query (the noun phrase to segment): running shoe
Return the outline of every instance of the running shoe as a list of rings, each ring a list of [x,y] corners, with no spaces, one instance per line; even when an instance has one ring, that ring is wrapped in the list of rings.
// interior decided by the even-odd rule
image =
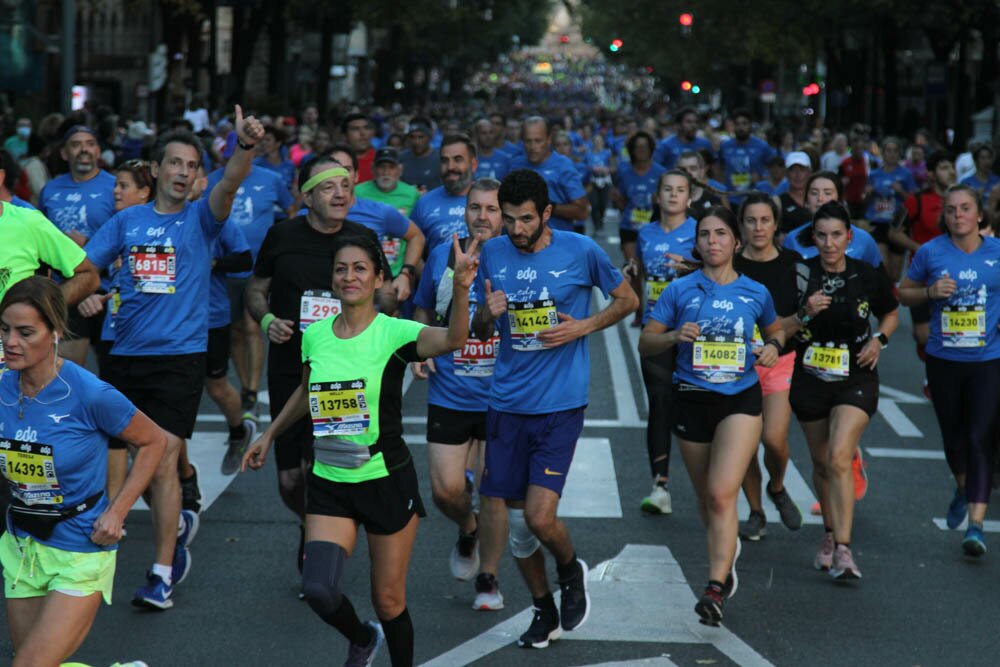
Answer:
[[[373,621],[367,621],[366,624],[372,631],[372,638],[370,642],[367,646],[359,646],[354,644],[350,644],[347,658],[343,667],[370,667],[374,662],[376,656],[379,650],[383,645],[385,641],[384,633],[380,624]]]
[[[666,515],[672,513],[672,500],[671,495],[667,486],[658,484],[654,484],[653,488],[650,494],[642,500],[640,508],[645,513],[656,515]]]
[[[227,439],[226,443],[227,449],[221,464],[221,472],[225,475],[233,475],[239,471],[243,455],[247,448],[254,440],[257,430],[257,426],[254,420],[243,418],[242,423],[244,430],[244,437],[239,439]]]
[[[814,568],[823,571],[829,571],[833,564],[834,550],[834,541],[832,532],[824,532],[820,547],[814,559]]]
[[[695,606],[695,610],[699,617],[699,622],[708,626],[718,627],[723,617],[724,599],[723,592],[715,585],[710,584],[706,588],[703,594]]]
[[[502,595],[499,590],[498,583],[494,575],[483,572],[478,575],[475,582],[476,597],[473,606],[473,610],[486,611],[491,611],[502,610],[504,607],[504,600]]]
[[[738,588],[738,577],[736,568],[736,564],[741,552],[741,541],[738,537],[736,544],[736,548],[730,572],[726,579],[722,590],[722,594],[725,599],[732,598]]]
[[[844,581],[862,578],[861,572],[853,559],[852,552],[848,546],[842,544],[836,546],[833,556],[832,565],[829,569],[830,575],[835,579]]]
[[[149,667],[147,662],[139,660],[134,661],[130,661],[125,663],[117,662],[111,665],[110,667]]]
[[[967,529],[961,545],[965,554],[974,557],[980,557],[986,553],[987,549],[981,525],[971,524]]]
[[[779,513],[781,521],[786,528],[793,531],[800,529],[802,524],[802,514],[798,507],[784,488],[776,493],[772,493],[768,485],[765,488],[768,496],[776,507]]]
[[[588,565],[581,559],[577,558],[578,570],[576,574],[565,580],[560,580],[559,584],[561,589],[560,612],[562,630],[571,631],[583,625],[589,617],[590,607],[590,599],[587,587]]]
[[[172,563],[172,585],[175,586],[183,582],[190,571],[192,564],[192,559],[190,551],[187,547],[178,542],[175,548]]]
[[[172,590],[172,586],[166,584],[159,575],[154,574],[151,572],[147,574],[146,584],[135,592],[132,602],[133,606],[146,607],[161,610],[165,610],[173,607],[173,601],[171,600]]]
[[[856,501],[862,500],[866,495],[868,488],[868,483],[867,464],[863,459],[862,449],[859,446],[852,461],[852,470],[854,481],[854,493]]]
[[[518,646],[522,648],[535,648],[539,649],[548,647],[549,643],[560,638],[561,632],[559,613],[554,609],[544,610],[534,606],[534,616],[528,630],[518,638]]]
[[[190,464],[194,472],[191,477],[184,479],[180,479],[180,483],[182,495],[182,509],[189,510],[198,513],[201,511],[201,501],[202,495],[198,481],[198,472],[197,467],[192,461]]]
[[[766,518],[763,512],[751,511],[748,518],[740,532],[740,536],[751,541],[759,541],[762,537],[766,535]]]
[[[180,511],[179,521],[177,543],[185,547],[190,546],[200,527],[200,518],[198,514],[190,510],[185,510]]]
[[[473,535],[467,535],[459,531],[459,537],[450,555],[449,562],[451,573],[458,581],[467,581],[473,578],[479,570],[480,560],[477,537]]]
[[[949,529],[957,529],[967,517],[967,500],[963,490],[956,488],[953,498],[949,506],[946,518],[946,523]]]

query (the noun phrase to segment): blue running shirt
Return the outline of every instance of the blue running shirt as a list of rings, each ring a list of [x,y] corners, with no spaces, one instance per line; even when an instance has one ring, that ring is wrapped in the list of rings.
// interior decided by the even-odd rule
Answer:
[[[907,274],[911,280],[929,285],[944,277],[949,277],[957,283],[957,291],[949,299],[931,299],[930,334],[926,349],[927,353],[942,359],[969,362],[986,361],[1000,358],[1000,337],[997,332],[1000,321],[1000,240],[985,236],[981,245],[975,252],[968,254],[956,247],[949,235],[942,235],[923,244],[914,255]]]
[[[468,233],[465,217],[466,195],[450,196],[442,185],[429,192],[419,199],[411,214],[411,219],[420,228],[426,239],[426,247],[430,250],[445,241],[451,241],[452,234],[457,233],[460,239],[466,237]]]
[[[117,390],[69,360],[64,360],[57,377],[40,391],[36,398],[23,400],[23,416],[19,417],[19,371],[8,370],[0,376],[0,468],[11,494],[26,503],[52,509],[69,508],[104,490],[106,484],[108,437],[120,435],[137,412],[136,407]],[[95,506],[76,516],[59,522],[48,539],[38,541],[48,546],[75,552],[95,552],[116,550],[118,545],[100,546],[90,540],[94,522],[110,505],[105,493]],[[27,533],[15,528],[18,537],[28,537]]]
[[[477,294],[485,294],[485,280],[490,279],[492,289],[505,291],[509,310],[497,320],[501,341],[489,402],[491,409],[520,414],[542,414],[584,407],[588,402],[590,370],[587,336],[554,348],[542,348],[534,334],[558,324],[557,311],[578,319],[589,317],[592,288],[597,287],[606,295],[623,283],[623,277],[607,255],[591,238],[574,233],[552,230],[551,244],[535,254],[518,251],[506,235],[492,239],[483,246],[476,282]]]
[[[631,165],[627,163],[620,163],[618,167],[614,180],[616,188],[626,201],[626,205],[621,217],[620,228],[624,230],[637,231],[652,220],[653,206],[657,192],[657,187],[660,176],[666,170],[653,162],[645,174],[640,175],[633,170]]]
[[[130,207],[118,213],[102,227],[86,246],[87,256],[100,270],[109,267],[120,255],[124,260],[118,276],[121,302],[115,321],[115,342],[112,355],[151,356],[190,354],[206,351],[208,336],[208,299],[213,244],[224,226],[212,215],[208,198],[188,203],[179,213],[163,214],[156,211],[153,203]]]
[[[771,296],[767,288],[743,275],[728,285],[720,285],[707,278],[700,270],[672,282],[665,290],[649,317],[673,330],[688,322],[697,322],[702,332],[695,343],[679,343],[674,380],[726,395],[737,394],[758,382],[751,345],[755,324],[762,330],[774,323],[777,317]]]
[[[657,222],[644,226],[639,232],[637,250],[646,272],[643,293],[643,325],[647,322],[654,305],[665,288],[676,277],[676,271],[668,265],[673,261],[666,257],[666,253],[676,254],[692,260],[691,254],[696,238],[696,220],[689,218],[676,229],[668,232]]]

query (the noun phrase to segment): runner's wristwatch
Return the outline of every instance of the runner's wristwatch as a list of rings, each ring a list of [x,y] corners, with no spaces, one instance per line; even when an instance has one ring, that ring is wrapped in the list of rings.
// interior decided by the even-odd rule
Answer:
[[[889,338],[883,332],[879,332],[875,337],[880,343],[883,350],[889,346]]]

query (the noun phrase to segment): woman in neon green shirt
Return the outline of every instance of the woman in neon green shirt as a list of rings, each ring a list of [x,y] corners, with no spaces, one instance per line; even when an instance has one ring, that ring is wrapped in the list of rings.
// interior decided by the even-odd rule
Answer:
[[[307,483],[307,507],[302,590],[313,611],[351,641],[347,664],[370,664],[381,643],[387,642],[393,666],[413,664],[413,629],[405,604],[406,574],[419,519],[424,513],[412,459],[402,437],[402,378],[408,363],[462,349],[469,332],[468,292],[478,270],[475,239],[464,254],[453,237],[455,257],[453,299],[448,328],[430,327],[411,321],[392,318],[376,311],[373,297],[384,281],[380,247],[365,237],[349,236],[335,247],[333,289],[341,301],[343,313],[311,324],[302,337],[303,381],[274,422],[244,454],[243,468],[260,469],[276,435],[309,413],[313,424],[315,461]],[[368,534],[374,607],[380,622],[362,623],[339,586],[347,560],[356,544],[359,523]]]

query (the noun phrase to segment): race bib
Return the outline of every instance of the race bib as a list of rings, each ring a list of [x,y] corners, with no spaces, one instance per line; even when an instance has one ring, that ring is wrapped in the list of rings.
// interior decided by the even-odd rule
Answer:
[[[662,294],[671,281],[661,276],[647,276],[645,283],[645,294],[647,305],[650,309],[655,305]]]
[[[391,237],[383,237],[381,243],[383,251],[390,266],[394,264],[399,257],[403,241],[402,239]]]
[[[803,368],[807,371],[823,380],[830,381],[841,380],[848,377],[850,372],[850,352],[846,346],[834,347],[823,346],[817,343],[809,346],[805,351],[803,358]]]
[[[943,309],[941,313],[941,329],[944,347],[980,347],[985,345],[986,327],[984,310],[970,309],[963,307]]]
[[[0,366],[2,366],[5,362],[5,355],[4,357],[2,342],[0,342]]]
[[[299,329],[303,332],[313,323],[341,313],[341,303],[330,291],[312,290],[306,290],[301,297],[300,304]]]
[[[171,246],[146,245],[148,246],[131,246],[128,259],[129,269],[135,282],[136,291],[141,293],[158,294],[174,294],[176,290],[176,248]]]
[[[544,349],[543,344],[537,337],[539,333],[552,328],[558,324],[558,318],[554,300],[541,300],[519,303],[511,301],[508,305],[508,317],[511,331],[512,349],[519,351],[536,351]]]
[[[54,465],[52,447],[48,445],[5,439],[0,442],[0,474],[8,480],[11,491],[15,498],[28,505],[56,505],[62,503],[63,498]]]
[[[635,224],[645,224],[650,222],[652,218],[652,209],[633,209],[631,213],[631,221]]]
[[[731,176],[731,181],[735,189],[742,191],[749,188],[751,180],[751,173],[733,173]]]
[[[715,336],[710,340],[702,335],[692,343],[692,369],[710,382],[725,382],[732,381],[736,375],[742,374],[746,368],[746,346],[742,338],[723,336]]]
[[[471,377],[488,377],[493,375],[498,350],[500,343],[499,336],[495,335],[486,342],[470,337],[463,348],[453,353],[454,374],[458,376]]]
[[[894,197],[876,197],[874,200],[874,209],[875,213],[880,215],[891,214],[895,212],[896,201]]]
[[[309,389],[309,405],[314,437],[357,435],[367,433],[370,423],[370,415],[365,391],[366,385],[365,380],[358,380],[338,382],[311,383]]]

